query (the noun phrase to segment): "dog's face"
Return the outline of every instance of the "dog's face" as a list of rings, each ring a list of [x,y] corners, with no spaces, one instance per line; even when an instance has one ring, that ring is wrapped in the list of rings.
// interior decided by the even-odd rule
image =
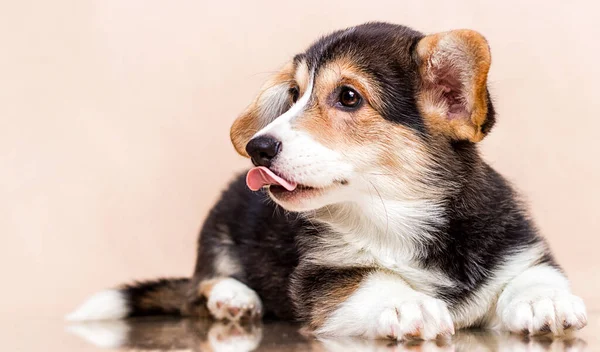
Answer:
[[[242,155],[251,157],[254,164],[263,167],[251,170],[248,176],[249,187],[256,189],[268,184],[270,197],[287,210],[296,211],[314,210],[335,203],[371,201],[375,197],[407,200],[436,198],[452,183],[451,175],[443,176],[451,168],[452,151],[457,143],[474,143],[482,139],[493,125],[494,117],[486,86],[490,57],[488,45],[484,38],[476,32],[464,30],[426,36],[402,26],[379,23],[371,23],[336,32],[319,40],[304,53],[297,56],[266,84],[257,98],[232,126],[231,137],[236,150]]]

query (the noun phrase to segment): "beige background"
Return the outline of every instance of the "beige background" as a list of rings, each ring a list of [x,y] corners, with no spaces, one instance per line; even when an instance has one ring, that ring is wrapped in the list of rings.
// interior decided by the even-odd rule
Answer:
[[[470,27],[486,35],[492,47],[493,61],[490,81],[498,112],[498,123],[492,135],[482,143],[487,160],[526,193],[540,227],[572,279],[575,291],[583,296],[591,308],[600,308],[598,270],[600,174],[599,156],[600,40],[596,4],[573,1],[496,1],[483,4],[478,1],[328,1],[306,0],[293,2],[118,0],[3,1],[0,8],[0,273],[2,284],[0,313],[28,316],[61,316],[94,291],[128,280],[191,274],[197,230],[211,205],[234,172],[249,164],[235,153],[228,140],[228,127],[272,71],[318,36],[332,30],[370,20],[383,20],[406,24],[427,32]]]

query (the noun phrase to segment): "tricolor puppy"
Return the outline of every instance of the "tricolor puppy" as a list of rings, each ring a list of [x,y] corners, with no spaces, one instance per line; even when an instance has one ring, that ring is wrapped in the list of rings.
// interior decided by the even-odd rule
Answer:
[[[491,60],[488,42],[477,32],[462,29],[427,36],[403,26],[383,23],[370,23],[331,33],[315,42],[306,52],[297,55],[268,82],[248,109],[235,121],[231,129],[231,139],[238,153],[251,158],[256,167],[232,183],[210,214],[200,234],[197,263],[193,277],[137,283],[97,294],[69,317],[75,320],[118,318],[162,314],[198,316],[207,310],[215,319],[237,320],[265,315],[300,322],[316,335],[403,339],[433,339],[453,334],[456,329],[468,327],[498,328],[524,334],[563,334],[587,325],[583,300],[571,294],[568,282],[510,184],[481,159],[477,145],[490,131],[496,121],[486,82]]]

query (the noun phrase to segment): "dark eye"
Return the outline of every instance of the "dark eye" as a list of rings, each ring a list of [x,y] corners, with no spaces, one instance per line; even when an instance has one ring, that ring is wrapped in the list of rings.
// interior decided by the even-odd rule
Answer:
[[[289,93],[293,103],[296,103],[299,97],[299,91],[297,87],[294,87],[289,89]]]
[[[347,87],[342,87],[339,96],[339,104],[344,107],[349,108],[355,108],[359,106],[362,100],[361,96],[354,89]]]

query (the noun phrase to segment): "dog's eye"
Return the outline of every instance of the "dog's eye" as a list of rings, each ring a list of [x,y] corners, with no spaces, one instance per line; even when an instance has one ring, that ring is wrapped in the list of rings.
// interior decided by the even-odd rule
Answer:
[[[289,93],[293,103],[296,103],[299,97],[299,91],[297,87],[293,87],[289,89]]]
[[[339,104],[346,108],[355,108],[359,106],[362,101],[362,99],[358,92],[353,89],[349,87],[342,87],[339,96]]]

